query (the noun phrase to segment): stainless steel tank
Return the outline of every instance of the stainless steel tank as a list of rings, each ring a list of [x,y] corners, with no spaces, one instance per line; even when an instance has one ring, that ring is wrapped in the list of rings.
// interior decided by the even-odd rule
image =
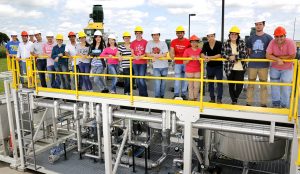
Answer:
[[[282,139],[275,138],[274,143],[269,143],[269,138],[267,137],[258,136],[242,134],[235,133],[221,132],[215,132],[215,145],[218,152],[230,158],[242,161],[246,161],[250,162],[257,161],[263,161],[274,160],[282,158],[285,153],[286,140]]]

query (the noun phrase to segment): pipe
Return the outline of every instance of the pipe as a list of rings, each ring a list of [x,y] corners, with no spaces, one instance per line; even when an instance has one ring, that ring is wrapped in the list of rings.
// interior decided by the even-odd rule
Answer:
[[[18,135],[18,143],[19,147],[23,147],[22,142],[21,132],[20,123],[20,111],[18,107],[19,102],[18,101],[18,95],[16,89],[12,89],[13,98],[14,102],[14,106],[16,119],[16,123]],[[25,169],[24,153],[23,148],[19,148],[20,158],[21,165],[21,169]]]
[[[161,157],[155,162],[152,163],[151,166],[153,168],[157,167],[161,164],[163,163],[167,156],[166,152],[165,154],[164,152]]]
[[[109,106],[108,109],[108,122],[110,126],[112,124],[112,120],[113,114],[112,115],[113,111],[112,106]]]
[[[129,133],[128,138],[128,142],[131,142],[132,140],[132,120],[130,119],[128,119],[128,129]]]
[[[76,121],[76,128],[77,134],[76,132],[77,137],[77,141],[78,153],[80,154],[82,149],[81,142],[81,137],[80,118],[78,118],[78,108],[76,103],[74,103],[73,106],[74,118]]]
[[[102,116],[100,113],[100,104],[97,104],[96,107],[96,117],[97,127],[97,131],[98,147],[99,159],[102,160],[102,140],[101,138],[102,130],[101,123],[102,125],[102,120],[101,116]]]
[[[10,82],[9,80],[5,80],[4,83],[6,99],[7,110],[8,116],[9,125],[10,131],[10,135],[12,143],[13,153],[14,160],[17,161],[18,159],[17,151],[17,147],[15,133],[15,129],[14,120],[12,112],[11,94],[10,91]]]
[[[174,112],[172,112],[172,117],[171,115],[172,119],[172,129],[171,134],[174,134],[172,135],[176,134],[177,130],[176,123],[176,113]]]
[[[166,132],[166,111],[163,111],[162,114],[162,132]]]
[[[211,130],[205,130],[204,138],[205,138],[204,144],[205,142],[204,156],[205,166],[209,166],[210,164],[208,163],[210,163],[209,159],[209,155],[211,140]]]
[[[91,118],[95,118],[95,114],[93,113],[95,113],[94,106],[93,102],[89,102],[89,117]]]
[[[199,162],[202,167],[203,168],[204,168],[203,164],[203,160],[200,154],[199,150],[194,141],[192,143],[192,148]]]
[[[52,118],[53,122],[54,136],[54,142],[56,142],[57,138],[57,129],[56,122],[57,124],[58,113],[59,105],[57,100],[56,99],[53,103],[54,107],[54,116]]]
[[[99,159],[99,154],[98,156],[86,153],[83,155],[90,158]]]
[[[127,127],[124,133],[124,136],[120,147],[119,150],[117,157],[116,162],[113,169],[113,174],[116,174],[118,168],[119,162],[120,164],[121,156],[122,156],[124,147],[127,139],[128,133],[128,129]]]
[[[162,118],[160,117],[152,117],[148,115],[146,116],[141,114],[125,112],[123,111],[114,111],[113,114],[113,116],[117,118],[130,119],[140,121],[145,121],[149,122],[162,123]]]
[[[83,110],[83,123],[86,123],[87,121],[87,104],[85,101],[83,104],[83,108],[82,106]]]

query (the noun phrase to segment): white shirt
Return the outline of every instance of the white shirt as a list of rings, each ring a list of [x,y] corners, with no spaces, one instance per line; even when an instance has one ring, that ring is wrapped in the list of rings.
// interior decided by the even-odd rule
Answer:
[[[44,54],[43,53],[43,48],[44,42],[42,41],[40,42],[36,41],[36,42],[32,44],[31,51],[32,52],[35,54],[40,55]],[[38,57],[37,59],[46,59],[44,58]]]
[[[23,58],[21,59],[25,58],[27,59],[32,55],[30,54],[31,48],[33,44],[31,41],[27,41],[26,43],[22,42],[20,42],[17,53],[17,58]],[[20,60],[24,62],[26,61],[24,60]]]
[[[77,53],[76,48],[76,44],[77,46],[76,42],[75,45],[72,45],[70,42],[66,44],[65,51],[66,52],[69,54],[71,55],[69,56],[76,56]],[[68,59],[72,62],[72,66],[74,66],[74,60],[72,59]],[[79,59],[76,59],[76,65],[80,64],[79,63]]]

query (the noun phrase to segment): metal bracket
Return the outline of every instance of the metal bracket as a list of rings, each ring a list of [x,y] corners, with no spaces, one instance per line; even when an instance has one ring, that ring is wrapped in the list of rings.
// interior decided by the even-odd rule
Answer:
[[[176,112],[176,116],[182,121],[192,122],[196,122],[200,117],[200,114],[199,110],[193,109],[189,109],[191,110],[182,111],[178,111]]]

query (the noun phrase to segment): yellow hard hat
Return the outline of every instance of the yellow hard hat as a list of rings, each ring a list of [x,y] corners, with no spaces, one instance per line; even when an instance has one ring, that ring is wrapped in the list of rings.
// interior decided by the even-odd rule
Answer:
[[[61,34],[57,34],[56,37],[57,40],[63,40],[63,35]]]
[[[236,33],[240,34],[240,29],[236,26],[232,26],[232,27],[229,32],[232,33]]]
[[[78,34],[78,36],[79,38],[86,37],[86,34],[82,31],[81,30]]]
[[[138,32],[143,32],[143,28],[140,26],[136,26],[135,30],[133,31]]]
[[[180,27],[179,25],[176,29],[176,32],[181,32],[179,31],[185,32],[185,31],[184,27],[180,25]]]
[[[126,31],[126,32],[123,33],[123,37],[131,37],[131,34],[130,33]]]

